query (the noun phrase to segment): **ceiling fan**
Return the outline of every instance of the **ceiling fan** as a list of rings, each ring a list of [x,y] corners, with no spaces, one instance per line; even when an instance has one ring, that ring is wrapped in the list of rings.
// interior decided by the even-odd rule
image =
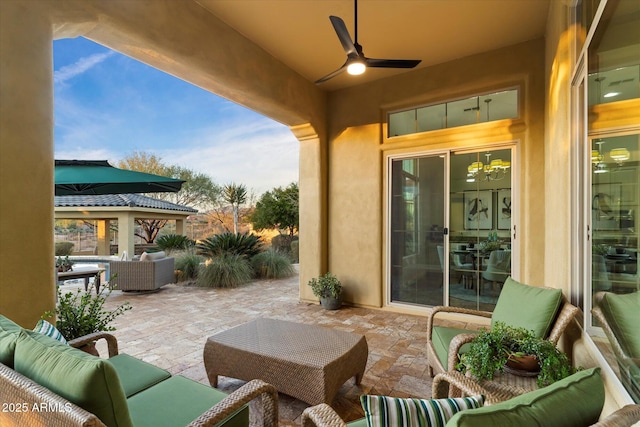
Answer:
[[[380,59],[367,58],[363,52],[362,46],[358,43],[357,32],[357,0],[354,0],[354,7],[355,11],[354,16],[354,40],[352,41],[348,31],[344,22],[341,18],[334,16],[329,17],[343,48],[347,55],[347,60],[339,69],[317,80],[315,83],[320,84],[338,75],[347,69],[348,74],[357,75],[364,73],[367,67],[376,68],[413,68],[421,62],[421,60]]]

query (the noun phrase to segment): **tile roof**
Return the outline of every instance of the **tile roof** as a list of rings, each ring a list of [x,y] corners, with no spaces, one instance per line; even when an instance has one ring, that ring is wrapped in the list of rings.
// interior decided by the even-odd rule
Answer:
[[[198,211],[190,207],[176,204],[162,200],[138,194],[114,194],[112,195],[101,195],[55,196],[55,207],[136,207],[197,213]]]

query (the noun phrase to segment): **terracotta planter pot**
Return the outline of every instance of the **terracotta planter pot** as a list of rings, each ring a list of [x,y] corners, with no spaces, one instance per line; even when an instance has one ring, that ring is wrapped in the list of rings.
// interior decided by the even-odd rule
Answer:
[[[536,372],[540,370],[539,364],[536,356],[530,355],[526,355],[522,356],[510,356],[506,364],[509,367],[514,369],[519,370],[530,372]]]

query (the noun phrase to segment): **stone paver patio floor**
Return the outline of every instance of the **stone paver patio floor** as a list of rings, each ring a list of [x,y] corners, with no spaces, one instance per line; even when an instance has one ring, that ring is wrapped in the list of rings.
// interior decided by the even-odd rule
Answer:
[[[348,422],[362,417],[363,413],[359,400],[360,394],[381,394],[399,397],[430,397],[432,380],[426,373],[426,317],[401,314],[380,310],[346,307],[336,311],[326,311],[318,305],[300,302],[298,296],[298,275],[287,279],[256,281],[235,289],[211,289],[177,285],[166,285],[159,292],[147,294],[131,294],[113,291],[106,304],[107,308],[128,301],[134,308],[116,319],[114,335],[118,338],[120,351],[139,358],[169,371],[209,385],[203,363],[203,348],[208,336],[259,317],[266,317],[323,326],[365,335],[369,346],[368,362],[361,385],[356,386],[353,379],[348,380],[342,387],[331,406]],[[280,393],[280,425],[300,425],[301,412],[309,405]],[[218,388],[230,393],[245,382],[221,376]]]

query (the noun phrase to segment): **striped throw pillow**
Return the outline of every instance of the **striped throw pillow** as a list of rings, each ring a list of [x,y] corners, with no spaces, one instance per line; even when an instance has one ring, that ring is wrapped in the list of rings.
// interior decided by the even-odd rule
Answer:
[[[45,320],[41,319],[37,323],[34,329],[34,331],[48,336],[61,342],[64,344],[67,344],[67,341],[61,333],[51,324]]]
[[[360,399],[365,413],[368,427],[408,427],[423,426],[436,427],[445,426],[448,420],[459,411],[482,407],[486,398],[482,395],[460,398],[431,399],[431,400],[407,398],[396,398],[384,396],[362,395]]]

